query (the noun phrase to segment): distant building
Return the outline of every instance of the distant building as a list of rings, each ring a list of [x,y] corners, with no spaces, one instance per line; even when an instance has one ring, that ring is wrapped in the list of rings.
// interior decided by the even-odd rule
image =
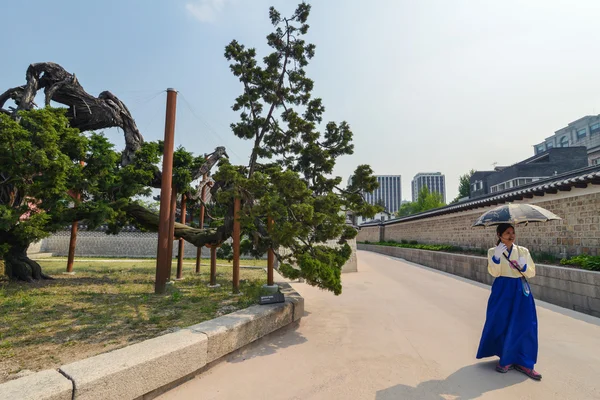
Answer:
[[[386,211],[391,214],[396,213],[400,207],[402,198],[401,185],[401,175],[375,175],[380,187],[371,193],[364,193],[363,195],[367,203],[374,205],[379,204],[383,205]],[[349,178],[349,184],[351,182]]]
[[[386,211],[383,211],[378,213],[372,218],[366,218],[359,216],[355,216],[353,221],[354,225],[359,226],[363,224],[378,221],[384,222],[394,218],[396,216]]]
[[[594,116],[586,116],[570,123],[565,127],[557,131],[551,136],[547,138],[542,142],[534,145],[534,154],[540,154],[553,148],[577,147],[582,146],[587,149],[588,165],[600,165],[600,115]]]
[[[511,166],[505,167],[496,167],[494,171],[476,171],[470,178],[471,193],[470,198],[478,197],[503,191],[524,185],[556,175],[583,168],[588,167],[588,155],[586,147],[566,147],[562,148],[552,148]]]
[[[417,201],[419,193],[423,187],[427,187],[430,192],[436,192],[441,194],[443,202],[446,203],[446,193],[445,176],[439,172],[433,173],[418,173],[413,179],[411,184],[412,188],[412,200],[413,202]]]

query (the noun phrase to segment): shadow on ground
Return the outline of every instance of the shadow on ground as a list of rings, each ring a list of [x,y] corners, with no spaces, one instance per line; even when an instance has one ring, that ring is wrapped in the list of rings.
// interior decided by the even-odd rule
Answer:
[[[271,355],[282,349],[302,344],[308,341],[298,330],[301,321],[296,321],[274,332],[259,339],[247,346],[238,350],[227,357],[227,362],[236,363],[255,358]],[[304,318],[311,313],[304,312]]]
[[[485,393],[509,387],[523,382],[530,378],[516,371],[510,371],[506,374],[501,374],[495,371],[496,361],[479,363],[464,367],[450,375],[444,380],[431,380],[421,383],[415,387],[401,384],[376,392],[376,400],[466,400],[478,398]]]

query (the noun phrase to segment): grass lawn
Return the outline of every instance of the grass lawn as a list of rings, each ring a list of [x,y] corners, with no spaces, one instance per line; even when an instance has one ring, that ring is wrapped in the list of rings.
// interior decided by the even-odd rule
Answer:
[[[184,279],[167,286],[167,294],[154,295],[155,260],[76,261],[74,267],[75,275],[64,275],[66,264],[64,257],[39,261],[45,273],[52,275],[55,279],[31,284],[16,282],[0,282],[0,383],[14,378],[25,372],[59,367],[60,365],[118,348],[223,315],[255,304],[266,281],[266,271],[255,268],[240,268],[241,296],[231,296],[232,266],[218,266],[217,280],[221,287],[216,289],[208,289],[209,269],[204,259],[200,275],[194,274],[194,263],[190,261],[184,264]],[[241,260],[241,266],[265,266],[266,260]],[[175,276],[177,264],[173,263],[171,276]],[[232,265],[225,260],[218,260],[218,264]]]

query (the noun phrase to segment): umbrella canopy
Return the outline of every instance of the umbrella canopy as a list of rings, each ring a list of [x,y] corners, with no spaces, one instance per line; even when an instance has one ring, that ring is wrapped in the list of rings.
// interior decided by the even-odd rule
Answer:
[[[495,208],[486,212],[477,219],[473,226],[488,226],[497,225],[503,223],[516,224],[534,222],[546,222],[550,220],[560,220],[561,218],[549,211],[538,206],[527,204],[516,204],[508,203]]]

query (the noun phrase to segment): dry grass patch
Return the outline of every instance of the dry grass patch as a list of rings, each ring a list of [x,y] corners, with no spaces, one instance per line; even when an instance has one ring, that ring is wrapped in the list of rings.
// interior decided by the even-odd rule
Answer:
[[[45,271],[56,279],[37,283],[0,282],[0,382],[15,378],[22,374],[58,366],[150,338],[244,308],[256,303],[266,280],[266,272],[259,268],[242,268],[240,274],[242,296],[231,296],[232,267],[217,267],[217,280],[221,287],[216,289],[206,288],[209,278],[207,265],[203,265],[201,275],[194,274],[192,266],[184,265],[184,280],[167,286],[167,294],[154,295],[155,261],[112,260],[108,262],[96,261],[75,262],[75,276],[63,275],[66,263],[63,259],[39,261]],[[242,265],[265,265],[263,260],[243,261]],[[227,260],[219,260],[219,264],[228,264]],[[174,263],[172,271],[174,277],[176,267]]]

